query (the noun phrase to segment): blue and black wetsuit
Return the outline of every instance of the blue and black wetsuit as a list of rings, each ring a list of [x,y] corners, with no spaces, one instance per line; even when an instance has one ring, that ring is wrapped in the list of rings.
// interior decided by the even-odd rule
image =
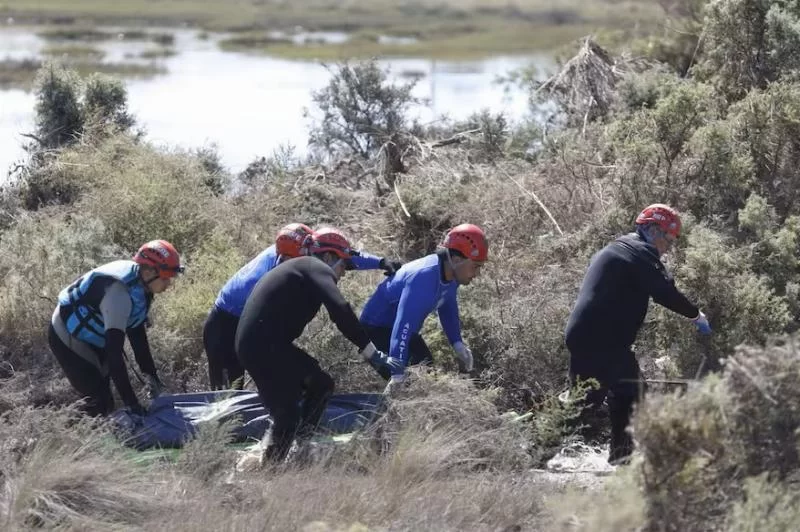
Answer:
[[[86,399],[84,409],[91,415],[106,415],[112,411],[114,404],[110,386],[111,379],[127,407],[141,408],[131,385],[123,356],[123,346],[126,334],[131,344],[137,363],[144,373],[155,376],[156,370],[147,338],[145,325],[152,297],[139,277],[139,265],[127,259],[103,265],[84,274],[59,294],[59,303],[52,316],[48,338],[51,349],[73,387]]]
[[[461,342],[461,334],[457,296],[458,282],[444,280],[445,252],[438,252],[408,263],[399,269],[395,275],[386,279],[380,284],[363,309],[360,320],[365,326],[376,348],[395,358],[402,360],[405,366],[432,362],[431,352],[419,333],[426,317],[436,309],[441,324],[450,343]],[[387,380],[391,376],[385,368],[376,368]]]

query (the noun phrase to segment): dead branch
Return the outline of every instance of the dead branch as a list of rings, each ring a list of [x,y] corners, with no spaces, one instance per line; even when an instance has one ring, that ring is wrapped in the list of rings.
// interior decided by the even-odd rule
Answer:
[[[449,138],[437,141],[431,144],[431,148],[443,147],[448,145],[457,144],[467,140],[467,135],[473,134],[481,132],[481,128],[479,128],[470,130],[457,133]]]

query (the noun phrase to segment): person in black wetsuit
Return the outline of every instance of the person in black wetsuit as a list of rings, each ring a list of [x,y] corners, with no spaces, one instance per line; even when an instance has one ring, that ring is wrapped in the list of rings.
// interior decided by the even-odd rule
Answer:
[[[320,366],[317,360],[293,343],[324,304],[334,324],[355,345],[364,359],[385,359],[386,355],[376,350],[352,309],[339,290],[337,284],[347,270],[355,268],[351,258],[357,253],[339,230],[329,228],[316,231],[310,249],[312,256],[300,257],[280,264],[259,280],[245,304],[236,333],[236,353],[243,367],[253,378],[262,401],[274,419],[264,457],[267,461],[280,462],[285,458],[295,436],[308,437],[316,427],[334,388],[334,380]]]
[[[611,439],[609,462],[622,462],[628,459],[633,449],[633,441],[627,429],[634,404],[644,392],[637,360],[631,348],[646,315],[650,298],[659,304],[690,319],[702,334],[710,334],[711,330],[706,316],[676,288],[673,278],[659,259],[680,235],[681,223],[678,213],[668,205],[654,204],[644,209],[636,218],[636,231],[619,238],[594,255],[584,279],[565,331],[566,344],[570,353],[570,379],[573,386],[580,380],[597,379],[600,389],[592,390],[586,396],[587,409],[599,407],[607,397],[611,424]]]

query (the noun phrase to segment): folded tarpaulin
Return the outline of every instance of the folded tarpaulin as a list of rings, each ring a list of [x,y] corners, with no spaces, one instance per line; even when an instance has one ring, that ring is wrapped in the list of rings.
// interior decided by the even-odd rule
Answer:
[[[123,408],[113,413],[112,418],[118,429],[118,434],[125,444],[138,449],[145,449],[154,447],[171,448],[180,448],[196,434],[199,425],[206,423],[223,423],[236,419],[232,434],[233,442],[261,439],[271,422],[268,412],[263,406],[257,392],[226,390],[220,391],[170,395],[162,395],[153,400],[145,416],[139,416]],[[319,431],[330,434],[342,434],[363,428],[374,420],[383,403],[381,394],[339,394],[331,397],[320,422]]]

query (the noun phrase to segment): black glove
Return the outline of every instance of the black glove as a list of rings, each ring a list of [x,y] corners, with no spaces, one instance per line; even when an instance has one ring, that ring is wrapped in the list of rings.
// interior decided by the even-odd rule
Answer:
[[[384,275],[388,277],[393,275],[401,268],[403,264],[401,261],[393,260],[389,260],[386,258],[381,258],[379,265],[380,269],[384,270]]]
[[[130,413],[142,417],[146,417],[147,413],[146,409],[142,405],[137,402],[137,403],[127,406]]]

